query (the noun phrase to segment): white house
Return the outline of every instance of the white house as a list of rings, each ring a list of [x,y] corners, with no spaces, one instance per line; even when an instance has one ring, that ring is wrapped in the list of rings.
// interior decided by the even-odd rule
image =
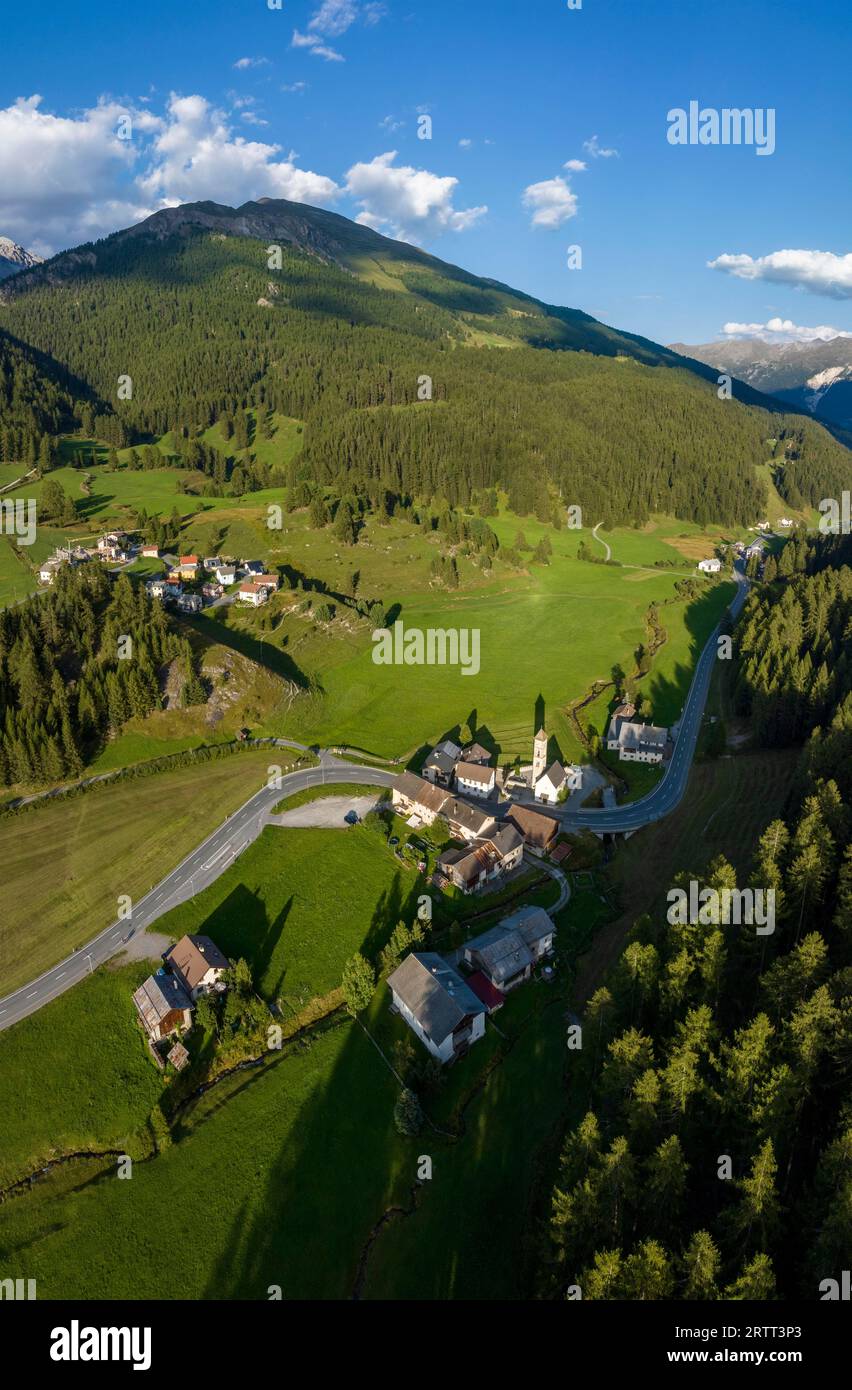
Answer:
[[[455,772],[455,780],[457,789],[461,792],[485,799],[494,791],[496,783],[496,774],[495,769],[479,764],[469,764],[461,762],[456,765]]]
[[[617,751],[620,760],[650,763],[661,763],[664,757],[669,735],[667,729],[622,719],[618,723],[615,734],[611,723],[607,739],[607,748],[611,751]]]
[[[698,569],[703,572],[708,573],[720,573],[722,566],[721,560],[718,558],[702,559],[698,564]]]
[[[536,781],[534,787],[535,799],[543,803],[554,805],[558,802],[560,795],[564,790],[571,791],[578,790],[582,785],[582,772],[580,768],[571,766],[567,768],[556,760]]]
[[[236,581],[236,568],[232,565],[223,565],[218,565],[215,571],[217,581],[225,587],[228,587]]]
[[[264,564],[260,561],[246,561],[243,566],[244,572],[247,577],[261,577],[264,573]]]
[[[410,954],[388,978],[393,1007],[434,1057],[445,1064],[465,1054],[473,1043],[484,1035],[486,1008],[473,992],[456,969],[436,953]]]
[[[470,843],[492,833],[496,825],[494,817],[486,809],[471,804],[410,772],[403,772],[392,782],[392,804],[397,813],[420,824],[432,825],[439,815],[447,821],[453,838]]]
[[[238,594],[238,600],[243,603],[247,603],[255,607],[265,604],[269,598],[269,590],[267,586],[251,581],[246,581],[239,585]]]
[[[223,976],[230,968],[230,962],[212,940],[206,935],[186,934],[163,955],[163,959],[193,1002],[201,995],[224,987]]]

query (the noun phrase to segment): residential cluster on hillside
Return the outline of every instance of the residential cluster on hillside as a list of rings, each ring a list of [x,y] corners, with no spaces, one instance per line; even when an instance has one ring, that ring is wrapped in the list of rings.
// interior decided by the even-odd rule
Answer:
[[[105,563],[126,564],[136,557],[139,549],[132,542],[128,534],[122,531],[110,531],[101,536],[94,545],[86,546],[79,544],[60,547],[39,567],[38,574],[40,582],[49,585],[53,583],[58,572],[63,566],[68,565],[72,567],[95,560]]]
[[[158,1063],[161,1057],[153,1045],[173,1035],[178,1035],[191,1026],[195,1003],[201,995],[227,989],[223,976],[231,967],[228,959],[208,936],[192,934],[184,936],[163,955],[164,965],[142,983],[132,996],[138,1015]],[[168,1060],[179,1067],[185,1064],[186,1052],[182,1047],[175,1058],[169,1052]]]
[[[459,843],[440,855],[437,867],[438,887],[453,886],[466,894],[480,890],[520,869],[525,848],[538,855],[547,853],[555,842],[560,829],[559,821],[519,802],[500,800],[500,792],[508,792],[510,785],[491,764],[491,753],[476,742],[463,749],[448,738],[436,746],[423,762],[423,777],[406,770],[392,784],[392,800],[395,811],[406,819],[411,828],[433,825],[439,817],[446,825],[451,838]],[[545,780],[549,789],[562,784],[558,769],[568,777],[560,763],[546,768],[548,736],[542,729],[535,739],[535,762],[538,778],[519,779],[513,784],[534,795],[536,787]]]
[[[146,588],[150,595],[165,604],[174,604],[180,611],[191,612],[199,611],[205,602],[214,603],[241,578],[236,594],[236,600],[256,607],[267,601],[280,585],[280,577],[276,574],[266,574],[264,564],[259,560],[239,561],[217,556],[202,558],[191,554],[179,557],[178,562],[163,574],[147,581]],[[184,585],[200,583],[200,587],[193,591],[187,591]],[[159,554],[153,546],[142,553]]]
[[[393,1007],[436,1060],[445,1064],[465,1055],[472,1045],[485,1034],[485,1019],[503,1006],[507,993],[526,981],[553,953],[556,928],[546,910],[526,905],[469,942],[460,951],[443,956],[435,952],[412,952],[388,978]]]

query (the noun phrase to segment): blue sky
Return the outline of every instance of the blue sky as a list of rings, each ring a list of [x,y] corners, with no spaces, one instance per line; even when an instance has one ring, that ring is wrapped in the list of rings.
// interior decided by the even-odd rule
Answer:
[[[0,76],[0,232],[46,253],[103,234],[169,203],[208,197],[231,205],[256,196],[290,196],[359,217],[389,234],[408,236],[449,261],[663,342],[717,338],[724,325],[790,324],[781,336],[825,326],[852,333],[849,79],[852,39],[847,4],[718,0],[707,7],[689,0],[583,0],[579,11],[557,0],[286,0],[278,11],[263,0],[147,0],[143,7],[96,0],[73,6],[48,0],[4,14],[5,61]],[[667,139],[667,112],[695,100],[703,107],[774,108],[776,152],[763,158],[754,147],[671,145]],[[123,113],[131,118],[131,139],[119,142],[115,131]],[[431,116],[432,140],[418,140],[418,117]],[[582,269],[567,268],[567,248],[582,247]]]

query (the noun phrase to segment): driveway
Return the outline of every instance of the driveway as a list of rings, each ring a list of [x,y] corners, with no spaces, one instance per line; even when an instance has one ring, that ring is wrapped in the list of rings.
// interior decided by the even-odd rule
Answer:
[[[267,819],[270,825],[283,827],[346,828],[345,815],[352,810],[362,819],[379,803],[380,798],[373,796],[334,796],[309,803],[278,814],[270,814]]]

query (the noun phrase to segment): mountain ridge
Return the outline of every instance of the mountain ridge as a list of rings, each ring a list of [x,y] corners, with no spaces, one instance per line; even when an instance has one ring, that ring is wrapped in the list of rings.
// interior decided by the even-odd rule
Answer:
[[[0,281],[20,273],[25,269],[34,268],[43,263],[43,259],[12,240],[4,236],[0,236]]]
[[[469,505],[489,489],[506,488],[514,511],[550,519],[564,504],[580,505],[596,520],[640,523],[659,511],[689,520],[752,523],[760,517],[765,489],[759,473],[771,452],[775,482],[793,508],[836,494],[849,467],[849,454],[818,425],[742,384],[728,402],[718,396],[716,369],[602,323],[582,311],[552,306],[324,210],[272,199],[231,208],[209,201],[162,210],[134,226],[25,270],[0,287],[0,329],[39,350],[61,380],[79,382],[74,395],[107,403],[100,436],[120,446],[170,436],[189,460],[209,427],[248,412],[268,420],[270,413],[304,423],[304,445],[297,468],[279,473],[281,482],[327,487],[342,495],[436,498],[448,506]],[[272,475],[259,464],[237,479],[251,490],[268,486]],[[228,486],[234,461],[221,458],[217,486]],[[118,397],[117,384],[129,378],[133,394]]]
[[[712,367],[731,372],[757,390],[773,395],[785,405],[807,413],[824,425],[852,429],[852,335],[838,335],[830,339],[801,342],[777,343],[762,338],[722,340],[700,345],[672,344],[672,350],[688,354]]]

